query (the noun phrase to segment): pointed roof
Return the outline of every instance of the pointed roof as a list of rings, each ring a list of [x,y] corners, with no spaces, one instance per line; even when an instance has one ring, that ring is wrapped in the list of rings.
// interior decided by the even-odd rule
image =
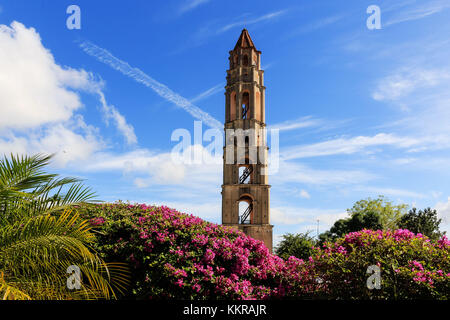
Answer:
[[[247,30],[244,28],[242,31],[240,36],[235,46],[234,50],[235,50],[240,47],[241,48],[254,48],[256,51],[256,49],[250,36]]]

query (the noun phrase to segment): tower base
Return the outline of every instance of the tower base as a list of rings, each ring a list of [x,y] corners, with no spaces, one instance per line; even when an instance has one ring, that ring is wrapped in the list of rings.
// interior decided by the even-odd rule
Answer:
[[[272,233],[273,225],[267,224],[258,225],[252,224],[224,224],[222,225],[235,228],[243,232],[248,236],[254,239],[262,241],[272,254],[273,251],[273,238]]]

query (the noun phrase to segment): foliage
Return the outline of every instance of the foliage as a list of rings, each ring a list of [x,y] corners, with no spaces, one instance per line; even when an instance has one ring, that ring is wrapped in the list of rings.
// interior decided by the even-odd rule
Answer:
[[[402,215],[406,213],[408,206],[407,204],[394,205],[391,201],[387,200],[384,196],[380,195],[377,199],[372,199],[370,198],[358,201],[354,204],[352,208],[346,210],[352,217],[357,214],[365,215],[371,213],[375,213],[379,215],[381,225],[381,229],[386,230],[392,230],[397,228],[397,224]],[[359,231],[358,229],[353,231]]]
[[[322,233],[319,237],[321,243],[328,241],[334,241],[348,233],[362,230],[363,229],[380,230],[392,230],[397,228],[399,221],[406,211],[408,206],[405,204],[394,205],[383,196],[380,196],[376,199],[369,198],[364,200],[357,201],[352,208],[347,209],[350,218],[341,219],[335,222],[329,231]]]
[[[314,275],[323,285],[319,295],[331,299],[450,299],[450,241],[444,237],[437,241],[433,241],[421,234],[415,234],[407,230],[399,229],[394,231],[379,231],[366,230],[350,233],[333,243],[325,243],[322,248],[316,248],[316,252],[310,259],[309,267]],[[377,265],[381,271],[381,289],[368,289],[366,283],[369,276],[367,270],[370,265]]]
[[[52,157],[13,157],[0,161],[0,296],[4,299],[76,299],[116,297],[115,292],[124,289],[127,281],[124,264],[106,264],[104,260],[125,262],[132,267],[132,288],[125,293],[125,298],[151,299],[162,298],[191,299],[259,299],[282,298],[336,299],[448,299],[450,294],[450,243],[445,236],[436,241],[438,222],[435,211],[411,211],[401,219],[403,206],[394,206],[382,198],[357,202],[349,211],[350,217],[336,222],[329,232],[330,238],[345,234],[334,242],[327,242],[321,247],[312,247],[312,239],[307,235],[286,235],[277,251],[284,259],[270,253],[261,241],[257,241],[234,229],[209,223],[191,215],[183,214],[166,207],[123,204],[88,204],[93,194],[72,178],[59,178],[42,170]],[[71,265],[79,266],[83,275],[82,290],[71,291],[66,289],[67,269]],[[415,220],[420,222],[417,227],[430,234],[432,238],[406,230],[363,230],[346,234],[350,230],[358,230],[365,227],[391,227],[408,222],[414,227]],[[378,266],[381,271],[381,289],[367,289],[368,266]],[[313,250],[309,259],[300,259],[294,256],[305,257],[309,254],[307,248]]]
[[[331,228],[327,231],[319,236],[320,242],[323,243],[326,241],[334,241],[341,237],[350,232],[358,231],[364,229],[370,229],[377,230],[382,228],[380,216],[379,213],[370,211],[365,213],[359,212],[355,213],[349,218],[337,220]]]
[[[89,223],[79,218],[78,214],[71,209],[74,205],[91,200],[94,194],[73,178],[60,178],[55,174],[47,174],[42,170],[49,162],[51,156],[18,157],[11,155],[11,159],[5,158],[0,161],[0,298],[7,299],[75,299],[108,298],[115,295],[109,281],[113,278],[119,290],[123,288],[124,273],[122,264],[106,264],[88,247],[94,240]],[[80,289],[71,291],[67,287],[67,268],[71,265],[76,265],[80,268],[83,277]]]
[[[280,257],[286,260],[291,256],[296,257],[300,259],[307,259],[311,256],[313,252],[313,248],[316,243],[316,240],[309,236],[309,233],[291,234],[289,233],[282,236],[283,238],[280,242],[276,249],[276,254]]]
[[[417,233],[421,233],[427,236],[432,239],[436,240],[440,238],[446,232],[440,233],[439,226],[442,220],[437,218],[437,211],[430,208],[425,208],[427,209],[417,211],[416,208],[412,208],[407,214],[402,216],[399,223],[400,227],[411,231]]]
[[[75,204],[90,201],[92,201],[95,195],[90,189],[85,187],[81,184],[79,179],[73,178],[59,178],[57,174],[49,174],[42,170],[49,162],[52,156],[47,156],[37,155],[30,157],[26,156],[22,157],[11,155],[10,159],[6,158],[0,161],[0,224],[12,223],[18,220],[28,217],[33,217],[45,213],[47,214],[71,207]]]
[[[128,298],[146,299],[151,298],[204,299],[259,299],[283,296],[298,275],[290,273],[283,259],[271,254],[261,241],[255,240],[234,229],[209,223],[191,215],[183,214],[169,208],[143,205],[132,205],[119,202],[115,204],[85,205],[79,208],[83,215],[91,220],[100,229],[96,247],[104,258],[130,262],[133,269],[133,289]]]
[[[291,256],[285,260],[269,252],[262,242],[250,238],[237,230],[209,223],[191,215],[183,214],[163,206],[132,205],[119,202],[115,204],[83,205],[78,210],[97,227],[98,234],[95,246],[104,258],[131,263],[133,270],[132,289],[125,298],[152,299],[168,298],[183,299],[271,299],[275,298],[332,299],[449,299],[450,269],[449,242],[445,237],[436,242],[420,234],[415,235],[407,230],[383,231],[366,230],[350,233],[333,243],[326,243],[321,247],[315,247],[311,257],[304,260]],[[381,267],[381,290],[369,290],[365,284],[370,274],[365,273],[371,264]]]

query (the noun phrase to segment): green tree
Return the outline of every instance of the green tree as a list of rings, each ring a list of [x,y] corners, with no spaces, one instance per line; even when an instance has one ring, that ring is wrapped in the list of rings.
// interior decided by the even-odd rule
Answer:
[[[365,215],[369,213],[373,213],[377,214],[380,218],[380,222],[382,226],[382,229],[386,230],[391,229],[391,230],[396,229],[400,218],[407,212],[408,206],[407,204],[403,204],[395,205],[390,201],[383,196],[381,195],[376,199],[371,199],[370,197],[366,199],[358,201],[354,204],[352,208],[346,210],[352,216],[358,214]]]
[[[382,229],[380,214],[378,212],[370,211],[368,212],[358,212],[354,213],[351,217],[345,219],[341,219],[335,222],[333,226],[327,231],[319,236],[320,243],[327,241],[334,241],[348,233],[358,231],[365,229],[377,230]]]
[[[353,207],[346,210],[350,217],[342,219],[336,221],[330,229],[319,236],[320,243],[327,241],[334,241],[339,238],[350,232],[359,231],[363,229],[380,230],[393,230],[398,228],[398,225],[401,218],[407,211],[408,205],[404,204],[394,205],[391,201],[387,200],[384,196],[380,195],[377,199],[368,198],[356,202]]]
[[[126,273],[121,264],[106,264],[89,247],[94,238],[89,221],[80,219],[73,206],[93,200],[94,194],[74,178],[60,178],[55,174],[48,174],[42,170],[49,163],[51,156],[38,155],[30,157],[11,156],[10,160],[6,157],[0,161],[0,299],[73,299],[106,298],[115,296],[110,281],[114,282],[119,291],[126,282]],[[76,265],[81,270],[81,288],[73,290],[67,287],[67,280],[71,275],[67,273],[68,267]]]
[[[316,244],[316,240],[309,236],[309,233],[305,233],[293,234],[289,233],[282,236],[283,240],[279,244],[276,249],[276,254],[280,257],[286,260],[291,256],[294,256],[301,259],[308,259],[311,255],[313,251],[312,247]]]
[[[425,208],[427,209],[417,211],[417,208],[412,208],[407,214],[402,216],[399,223],[399,227],[403,229],[407,229],[415,233],[419,233],[423,234],[427,236],[431,239],[436,240],[442,237],[442,235],[446,233],[439,230],[439,226],[442,220],[437,218],[437,211],[430,208]]]

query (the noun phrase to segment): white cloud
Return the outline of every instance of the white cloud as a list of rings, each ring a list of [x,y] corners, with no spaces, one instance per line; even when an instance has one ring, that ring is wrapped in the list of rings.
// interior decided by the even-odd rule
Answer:
[[[443,194],[442,192],[438,191],[431,191],[431,196],[436,199],[437,198],[441,197]]]
[[[43,47],[38,33],[32,28],[27,29],[22,23],[13,22],[10,27],[0,24],[0,105],[1,111],[0,128],[28,129],[44,124],[70,120],[73,112],[82,106],[79,96],[71,89],[86,88],[91,83],[90,74],[82,70],[64,69],[56,64],[50,52]]]
[[[190,202],[186,201],[180,202],[168,201],[163,203],[157,202],[157,204],[161,205],[165,205],[176,209],[181,212],[194,215],[211,222],[221,224],[221,218],[222,208],[221,204],[220,199],[212,199],[212,201],[204,201],[201,203]]]
[[[306,27],[305,26],[305,31],[311,31],[325,27],[335,23],[343,19],[345,17],[342,15],[337,15],[333,16],[327,17],[326,18],[319,20],[310,25]]]
[[[448,71],[440,69],[432,69],[404,68],[380,80],[375,91],[373,92],[372,97],[376,100],[382,101],[383,100],[397,100],[411,93],[420,88],[433,87],[449,79],[450,79],[450,74]]]
[[[302,26],[299,28],[297,28],[291,32],[286,36],[286,38],[290,38],[297,35],[313,32],[320,29],[327,27],[336,23],[340,21],[344,18],[344,15],[335,15],[333,16],[325,17],[325,18],[315,21],[314,22],[307,25]]]
[[[185,2],[179,9],[179,13],[181,14],[194,9],[201,5],[208,3],[211,0],[187,0],[189,1],[185,1]]]
[[[300,197],[306,199],[310,199],[311,197],[310,195],[306,190],[302,189],[299,194]]]
[[[371,137],[361,136],[350,138],[342,138],[330,140],[323,142],[307,145],[302,145],[286,148],[281,151],[281,155],[283,159],[293,159],[333,155],[344,154],[353,154],[358,152],[362,152],[369,147],[388,145],[400,148],[407,148],[419,144],[421,141],[417,139],[408,137],[398,137],[392,134],[380,133]]]
[[[59,167],[64,167],[68,162],[75,161],[82,161],[86,160],[94,153],[98,150],[104,147],[102,140],[98,138],[95,128],[85,125],[81,117],[76,123],[63,124],[59,123],[51,126],[45,126],[38,130],[29,130],[26,135],[16,135],[10,131],[2,137],[0,137],[0,154],[28,154],[45,153],[47,154],[56,153],[52,163]]]
[[[151,151],[147,149],[139,149],[124,154],[98,153],[93,156],[90,161],[82,165],[82,170],[97,172],[106,171],[121,171],[126,175],[134,177],[133,181],[136,186],[140,188],[146,188],[150,186],[173,186],[178,188],[173,188],[175,197],[179,197],[191,191],[196,192],[200,191],[206,194],[217,192],[216,189],[220,187],[222,175],[222,160],[221,156],[214,157],[203,146],[195,145],[185,150],[185,154],[192,154],[197,151],[200,154],[202,161],[201,163],[175,161],[171,152],[161,152]]]
[[[137,138],[134,132],[134,127],[128,124],[124,116],[113,106],[107,104],[105,97],[101,90],[97,90],[97,94],[99,95],[102,106],[102,110],[104,114],[106,122],[108,123],[108,120],[111,119],[113,120],[117,128],[125,137],[128,144],[137,144]]]
[[[323,213],[318,215],[316,221],[318,218],[319,222],[319,226],[325,230],[330,228],[337,220],[347,218],[349,214],[345,211],[334,210],[334,211],[327,213]]]
[[[270,217],[271,223],[273,223],[279,225],[286,225],[299,224],[304,222],[305,221],[304,217],[302,217],[300,212],[297,211],[297,208],[278,207],[274,207],[270,209]]]
[[[49,50],[44,47],[38,34],[35,29],[26,27],[18,22],[13,22],[10,27],[0,24],[0,133],[0,153],[8,154],[12,152],[21,154],[46,153],[56,153],[54,163],[59,166],[63,166],[72,161],[80,161],[88,159],[90,155],[105,147],[97,129],[86,124],[81,116],[74,112],[83,107],[79,92],[96,93],[100,95],[105,112],[115,119],[117,127],[129,138],[134,136],[132,127],[127,124],[123,116],[113,107],[108,106],[101,90],[103,83],[94,79],[93,75],[88,72],[58,65]]]
[[[376,88],[372,93],[372,97],[376,100],[390,102],[394,107],[398,107],[406,116],[402,119],[392,121],[383,125],[399,129],[408,130],[425,143],[418,147],[417,152],[429,149],[447,149],[450,145],[450,65],[447,58],[439,56],[435,57],[430,53],[422,53],[426,56],[431,56],[426,62],[415,56],[416,62],[403,67],[380,79]],[[440,54],[449,50],[448,46],[439,46],[436,50]]]
[[[50,153],[58,151],[55,157],[54,162],[58,165],[63,167],[70,161],[88,160],[89,156],[98,150],[101,146],[101,142],[99,142],[96,136],[93,132],[83,135],[75,132],[61,124],[57,124],[57,125],[50,127],[42,138],[34,140],[31,138],[29,147],[26,149],[29,151],[34,150],[34,153],[41,152]]]
[[[79,127],[72,127],[68,128],[60,123],[55,125],[46,127],[40,130],[28,131],[25,136],[20,135],[16,135],[10,131],[4,134],[0,138],[0,154],[10,155],[10,153],[17,154],[34,154],[41,153],[50,154],[55,153],[52,163],[58,167],[64,167],[70,162],[82,160],[86,160],[96,151],[104,147],[102,140],[97,137],[94,133]]]
[[[353,188],[353,190],[366,192],[375,193],[379,195],[384,195],[400,197],[413,198],[418,199],[427,198],[428,196],[422,193],[406,190],[387,187],[376,187],[364,186],[361,186]]]
[[[391,161],[393,164],[402,166],[407,165],[409,165],[418,161],[418,159],[416,158],[407,157],[405,158],[398,158]]]
[[[218,33],[222,33],[236,27],[240,27],[247,26],[265,21],[268,21],[279,17],[286,13],[286,10],[278,10],[280,11],[276,11],[268,13],[258,17],[243,18],[239,21],[234,22],[226,25],[220,28],[217,32]]]
[[[190,100],[191,102],[192,103],[197,102],[213,95],[220,92],[224,92],[224,89],[225,83],[221,83],[199,94],[195,97]]]
[[[287,13],[288,9],[274,11],[258,16],[249,13],[245,13],[235,16],[231,23],[229,19],[211,20],[206,22],[204,26],[198,29],[195,33],[191,34],[179,48],[173,51],[178,54],[188,48],[190,48],[204,44],[209,38],[221,35],[232,29],[239,28],[246,28],[251,25],[255,25],[275,21]],[[263,67],[263,69],[267,69],[267,67]]]
[[[422,3],[418,6],[414,1],[412,6],[404,6],[400,10],[396,10],[398,13],[388,20],[382,25],[387,26],[404,22],[422,19],[441,12],[450,7],[450,3],[446,0],[439,0],[435,1],[429,1],[426,3]],[[406,5],[411,4],[411,1],[403,3]]]
[[[283,234],[274,233],[273,236],[273,247],[275,250],[283,239]]]
[[[278,225],[286,225],[307,224],[308,227],[314,226],[312,229],[315,230],[317,226],[317,221],[318,219],[322,229],[323,228],[329,228],[336,220],[344,218],[348,216],[347,212],[340,210],[336,210],[330,209],[330,210],[314,208],[308,208],[285,206],[275,206],[270,209],[270,215],[271,223]],[[311,230],[311,228],[306,230],[304,231]]]
[[[442,222],[445,224],[449,224],[450,226],[450,195],[447,200],[447,202],[438,202],[435,206],[436,211],[437,209],[438,215],[441,219],[442,217]]]
[[[306,116],[295,120],[289,120],[276,124],[275,124],[268,126],[267,130],[269,131],[273,129],[282,131],[286,131],[304,128],[315,127],[319,126],[319,125],[323,124],[323,120],[315,119],[310,116]]]
[[[27,147],[28,141],[26,138],[22,137],[18,137],[16,136],[10,132],[6,133],[8,134],[4,134],[4,137],[0,138],[0,154],[4,154],[9,155],[10,153],[17,154],[26,154],[27,152]]]
[[[374,175],[364,171],[358,170],[324,170],[314,169],[300,163],[285,161],[281,159],[278,173],[269,176],[272,185],[276,185],[294,183],[316,185],[338,185],[355,184],[368,181],[376,178]]]
[[[149,184],[146,180],[146,179],[141,178],[137,177],[139,178],[135,178],[133,182],[134,185],[139,188],[145,188],[149,186]]]

